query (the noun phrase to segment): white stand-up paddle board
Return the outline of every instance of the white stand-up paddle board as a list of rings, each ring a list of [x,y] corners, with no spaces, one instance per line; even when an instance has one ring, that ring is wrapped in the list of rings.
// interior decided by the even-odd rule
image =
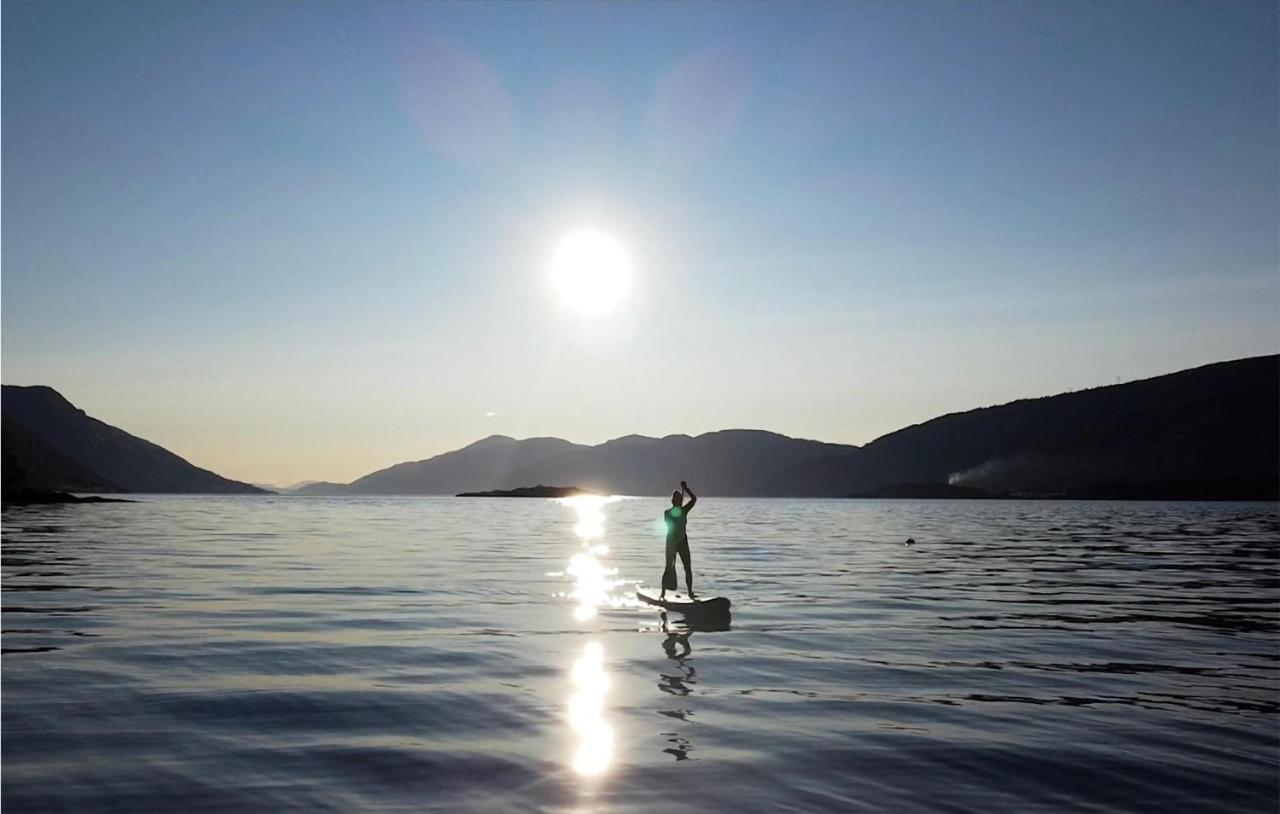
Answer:
[[[729,599],[722,597],[716,597],[708,599],[690,599],[681,595],[674,599],[662,599],[637,589],[636,594],[637,599],[648,604],[670,611],[683,613],[687,616],[721,616],[729,614],[731,604]]]

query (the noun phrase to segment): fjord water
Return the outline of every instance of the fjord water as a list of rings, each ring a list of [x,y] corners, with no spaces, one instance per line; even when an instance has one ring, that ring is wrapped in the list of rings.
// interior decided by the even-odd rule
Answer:
[[[628,599],[637,580],[654,586],[662,569],[661,499],[590,502],[416,498],[153,497],[137,503],[17,508],[3,514],[3,811],[235,811],[473,810],[652,811],[1276,811],[1280,793],[1280,513],[1274,504],[747,500],[704,498],[689,519],[698,589],[734,600],[730,630],[692,630]]]

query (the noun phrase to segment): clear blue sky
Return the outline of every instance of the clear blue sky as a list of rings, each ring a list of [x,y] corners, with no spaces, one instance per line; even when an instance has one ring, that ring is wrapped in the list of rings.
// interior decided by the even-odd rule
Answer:
[[[306,478],[346,480],[375,468],[444,451],[493,432],[597,442],[631,432],[659,435],[746,426],[856,444],[937,414],[1280,350],[1278,6],[1275,2],[662,4],[222,3],[8,3],[3,6],[3,381],[50,384],[89,412],[232,477],[277,483]],[[584,224],[615,234],[633,257],[633,290],[607,319],[587,320],[566,311],[548,285],[547,258],[562,235]]]

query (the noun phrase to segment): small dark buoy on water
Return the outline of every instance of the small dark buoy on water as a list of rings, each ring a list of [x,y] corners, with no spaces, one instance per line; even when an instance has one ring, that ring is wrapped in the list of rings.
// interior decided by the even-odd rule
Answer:
[[[905,542],[905,545],[914,545],[916,541],[912,538],[909,537]]]

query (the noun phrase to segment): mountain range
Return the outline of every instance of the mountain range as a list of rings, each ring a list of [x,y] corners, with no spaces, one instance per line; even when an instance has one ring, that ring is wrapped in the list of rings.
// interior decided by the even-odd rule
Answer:
[[[661,438],[630,435],[590,447],[555,438],[516,439],[496,434],[449,453],[376,471],[347,484],[314,483],[295,491],[299,494],[422,495],[515,488],[541,483],[576,486],[604,493],[651,495],[668,493],[682,478],[696,484],[701,494],[732,496],[938,496],[1031,495],[1087,497],[1280,499],[1280,356],[1272,355],[1219,363],[1148,379],[950,414],[891,433],[861,447],[794,438],[758,430],[727,430],[695,436],[672,435]]]
[[[555,438],[517,439],[496,434],[455,451],[374,471],[349,483],[306,482],[286,491],[298,495],[447,495],[551,484],[614,494],[659,495],[685,478],[706,496],[914,497],[1052,496],[1097,498],[1280,499],[1280,356],[1272,355],[1218,363],[1153,378],[950,414],[893,432],[862,446],[798,439],[760,430],[726,430],[699,435],[623,436],[595,446]],[[85,414],[51,388],[3,386],[3,492],[102,492],[263,493],[267,490],[196,467],[175,454]]]

